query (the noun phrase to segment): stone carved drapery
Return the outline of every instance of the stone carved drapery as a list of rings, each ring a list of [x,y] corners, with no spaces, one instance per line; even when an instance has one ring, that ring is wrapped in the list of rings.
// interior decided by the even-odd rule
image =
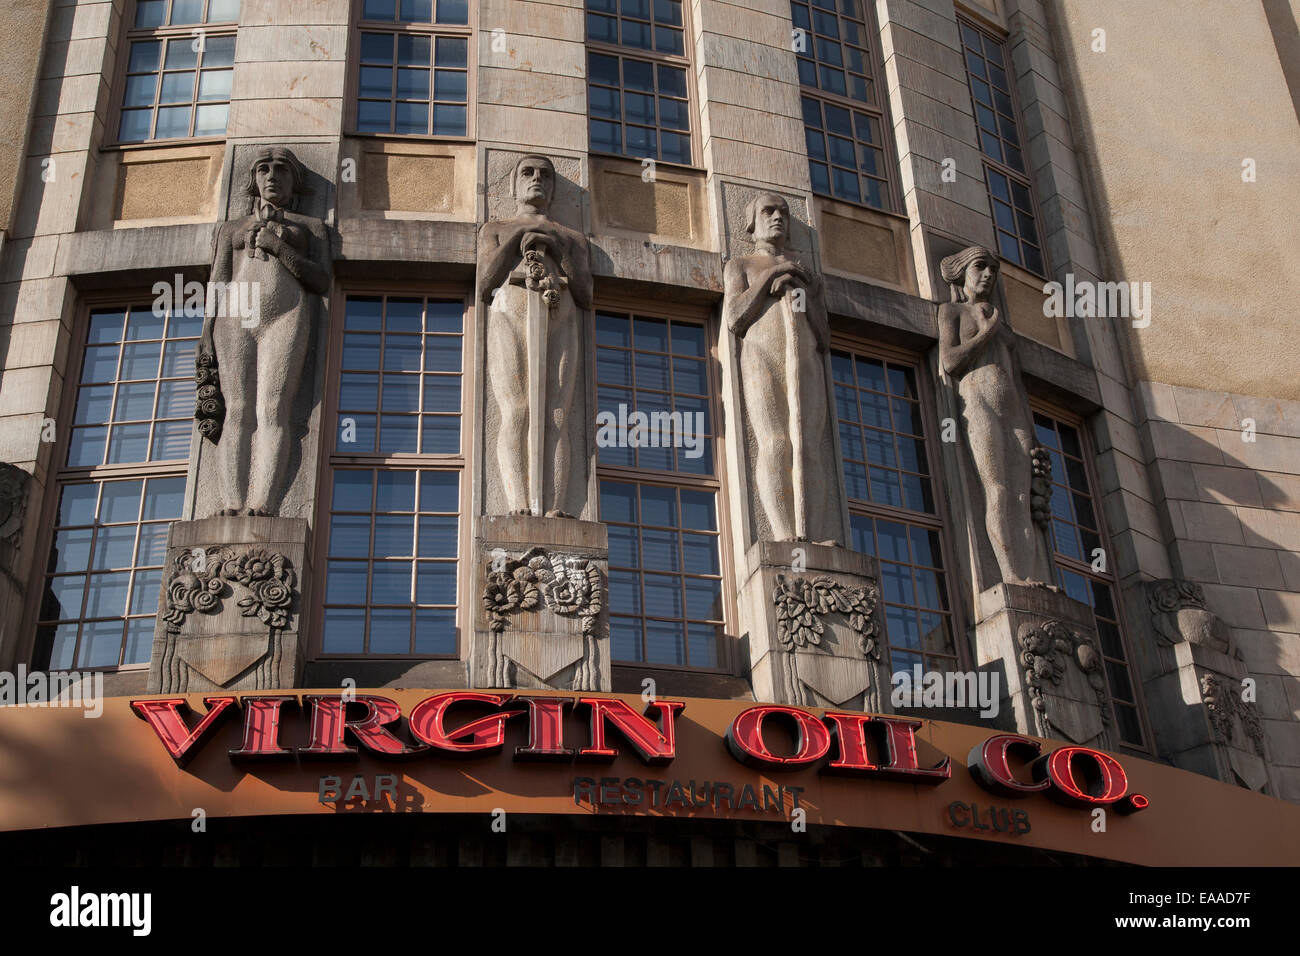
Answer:
[[[479,299],[486,306],[486,452],[492,476],[484,503],[487,514],[528,514],[571,518],[587,510],[588,463],[587,454],[585,313],[591,308],[593,287],[587,237],[549,217],[556,186],[555,165],[546,157],[529,155],[517,160],[511,185],[516,204],[515,218],[484,223],[479,237],[478,266]]]
[[[755,254],[734,257],[725,264],[723,318],[736,340],[752,492],[750,508],[757,536],[779,541],[808,540],[837,543],[842,536],[837,477],[823,465],[835,459],[830,420],[826,360],[830,337],[821,276],[785,252],[792,219],[787,201],[778,195],[765,192],[754,197],[746,208],[746,229],[757,245]]]
[[[194,614],[215,616],[221,613],[232,597],[241,617],[258,619],[266,628],[266,651],[259,659],[253,686],[260,688],[276,686],[281,650],[280,634],[293,623],[294,608],[298,598],[296,574],[289,559],[279,553],[259,548],[234,548],[220,546],[182,551],[174,557],[164,591],[161,619],[165,626],[165,645],[160,666],[164,693],[187,690],[191,668],[202,655],[200,643],[213,641],[201,633],[187,633],[187,623]]]
[[[312,404],[304,357],[312,353],[323,297],[329,293],[332,266],[328,233],[322,220],[295,212],[298,197],[309,190],[305,169],[291,150],[283,147],[259,148],[248,167],[244,190],[251,202],[248,215],[225,223],[216,231],[205,321],[196,356],[196,417],[201,436],[213,445],[212,460],[217,473],[217,515],[278,515],[301,455],[299,445],[306,431],[303,403]]]
[[[876,616],[878,596],[873,585],[850,587],[822,574],[811,579],[778,577],[772,596],[779,644],[784,652],[784,663],[791,700],[811,704],[797,670],[796,653],[821,646],[826,630],[824,616],[837,613],[844,615],[856,638],[856,644],[862,658],[874,664],[880,660],[879,636],[880,626]],[[865,710],[878,710],[880,705],[880,688],[872,667],[870,684],[866,691]]]
[[[941,261],[941,273],[950,286],[952,301],[939,306],[939,360],[943,375],[955,385],[964,426],[965,443],[984,501],[984,526],[1003,584],[1051,586],[1053,578],[1049,547],[1044,531],[1050,507],[1050,483],[1044,482],[1043,455],[1036,451],[1032,418],[1015,353],[1016,337],[1004,315],[991,303],[999,266],[998,256],[986,249],[975,245]]]
[[[489,565],[482,601],[490,621],[489,655],[491,687],[514,687],[513,663],[501,650],[498,635],[508,627],[511,615],[545,608],[556,615],[581,618],[584,652],[573,682],[575,690],[593,687],[598,660],[599,623],[605,600],[605,582],[602,570],[587,558],[548,551],[534,546],[518,559],[505,559]]]
[[[1068,732],[1068,717],[1059,711],[1062,705],[1055,692],[1067,678],[1072,669],[1082,674],[1093,691],[1103,724],[1109,725],[1111,720],[1110,705],[1101,655],[1088,638],[1058,620],[1022,623],[1017,634],[1017,641],[1021,649],[1020,661],[1033,705],[1036,726],[1033,732],[1042,737],[1059,737],[1062,732],[1074,739]]]

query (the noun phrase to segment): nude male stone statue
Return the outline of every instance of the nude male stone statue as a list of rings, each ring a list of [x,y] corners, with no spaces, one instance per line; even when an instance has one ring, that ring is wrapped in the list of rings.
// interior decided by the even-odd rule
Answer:
[[[295,199],[307,189],[305,169],[291,151],[281,146],[259,149],[250,165],[245,190],[252,203],[248,216],[222,224],[215,236],[207,313],[196,357],[201,386],[219,368],[220,394],[206,399],[202,386],[198,413],[201,434],[215,442],[220,502],[216,515],[276,515],[292,477],[287,463],[298,436],[291,433],[291,417],[301,386],[304,363],[320,313],[320,297],[328,293],[331,280],[330,242],[323,221],[294,211]],[[215,308],[213,290],[234,282],[256,289],[257,312],[246,320],[229,309]],[[224,422],[213,416],[223,401]]]
[[[518,212],[513,219],[484,223],[479,239],[478,266],[481,299],[488,304],[486,327],[487,389],[499,423],[495,453],[507,513],[570,517],[580,512],[586,495],[582,415],[586,397],[578,385],[584,378],[584,313],[591,308],[593,287],[586,237],[548,217],[556,185],[555,168],[548,158],[531,154],[518,160],[511,184]]]
[[[1014,358],[1015,334],[991,300],[999,267],[998,257],[984,247],[972,246],[941,261],[941,275],[950,285],[952,301],[939,306],[939,358],[942,370],[957,383],[967,443],[986,501],[985,526],[1004,584],[1045,585],[1052,579],[1040,533],[1032,520],[1031,493],[1033,473],[1031,453],[1036,443],[1028,403]]]
[[[840,516],[833,474],[834,459],[829,430],[825,361],[830,336],[820,276],[784,252],[790,229],[790,212],[786,199],[771,193],[755,196],[746,209],[747,230],[758,244],[755,254],[732,258],[725,267],[723,319],[740,342],[739,355],[740,377],[748,424],[758,449],[753,459],[755,490],[774,540],[837,539]]]

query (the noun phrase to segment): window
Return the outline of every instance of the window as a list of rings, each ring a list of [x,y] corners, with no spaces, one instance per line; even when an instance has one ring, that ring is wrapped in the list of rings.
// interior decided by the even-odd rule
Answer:
[[[431,135],[442,137],[465,137],[469,128],[469,88],[468,49],[470,36],[468,0],[378,0],[363,0],[355,119],[357,132]]]
[[[713,388],[705,326],[701,323],[600,310],[596,314],[598,418],[619,424],[598,434],[599,512],[609,531],[609,599],[612,660],[684,667],[725,668],[723,649],[724,615],[718,498],[720,486],[715,469]]]
[[[1052,461],[1051,532],[1059,584],[1071,597],[1092,607],[1121,742],[1142,749],[1145,740],[1116,597],[1117,585],[1109,558],[1111,551],[1094,503],[1081,433],[1076,426],[1039,411],[1033,414],[1037,441],[1048,449]],[[1103,562],[1099,571],[1093,567],[1099,555]]]
[[[34,666],[52,669],[114,668],[149,663],[165,557],[168,522],[182,517],[195,397],[193,378],[195,342],[201,330],[202,316],[172,315],[141,305],[128,308],[96,309],[90,312],[65,457],[55,477],[57,507],[38,620]]]
[[[984,166],[1000,256],[1041,276],[1046,274],[1034,209],[1031,186],[1024,156],[1014,92],[1007,70],[1009,63],[1005,43],[959,18],[967,74],[982,152],[986,158]]]
[[[880,597],[884,613],[884,635],[891,672],[910,671],[919,663],[924,671],[950,671],[958,666],[952,608],[945,568],[941,530],[927,452],[923,417],[914,365],[869,354],[857,349],[832,349],[832,370],[838,426],[849,509],[853,549],[876,557],[880,565]]]
[[[456,656],[458,599],[462,456],[461,414],[463,387],[462,360],[465,301],[461,298],[383,295],[348,295],[330,374],[336,390],[329,486],[321,491],[327,504],[322,654],[340,656]]]
[[[590,151],[691,164],[690,103],[682,0],[586,0]]]
[[[874,19],[861,0],[838,0],[820,0],[796,0],[791,6],[798,71],[804,94],[801,99],[813,191],[819,194],[887,210],[894,208],[887,162],[886,109],[881,98],[883,87],[878,81],[874,40]]]
[[[117,138],[122,143],[197,137],[225,137],[232,83],[239,0],[138,0],[127,36],[127,60]]]

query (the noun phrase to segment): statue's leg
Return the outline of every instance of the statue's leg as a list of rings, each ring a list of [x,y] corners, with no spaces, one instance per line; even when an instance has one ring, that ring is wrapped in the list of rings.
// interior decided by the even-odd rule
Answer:
[[[1021,461],[1020,446],[1013,432],[984,395],[974,395],[965,401],[964,415],[974,463],[983,489],[986,503],[986,530],[1005,583],[1028,584],[1034,562],[1032,527],[1027,507],[1022,520],[1021,511],[1019,473],[1031,474],[1028,460]],[[1029,492],[1025,481],[1024,495]]]
[[[550,494],[543,511],[568,513],[568,500],[575,476],[572,428],[574,422],[580,418],[580,410],[575,401],[578,397],[577,383],[582,377],[581,337],[579,327],[583,315],[567,296],[562,296],[560,303],[552,310],[547,349],[548,361],[547,382],[548,430],[545,438],[546,458],[552,472]]]
[[[794,507],[803,510],[803,526],[812,540],[841,537],[838,502],[833,492],[836,479],[832,470],[836,465],[829,430],[825,355],[817,350],[812,336],[810,332],[802,338],[804,347],[800,356],[801,401],[804,459],[802,473],[806,487],[801,494],[799,489],[795,489]]]
[[[747,417],[757,446],[754,481],[758,498],[766,513],[774,540],[793,540],[795,534],[792,507],[792,444],[790,439],[784,365],[785,361],[783,331],[779,323],[759,321],[750,330],[740,348],[741,377]]]
[[[496,298],[505,308],[491,310],[487,316],[486,373],[488,395],[497,413],[499,425],[495,453],[506,512],[519,513],[528,511],[527,490],[528,478],[527,431],[529,410],[527,406],[527,351],[525,334],[526,308],[523,291],[519,286],[509,287]]]
[[[216,317],[213,326],[213,346],[216,353],[222,393],[226,408],[222,433],[216,448],[216,458],[220,504],[217,513],[235,514],[246,506],[248,488],[247,480],[255,422],[255,407],[252,398],[255,388],[254,372],[256,367],[257,345],[249,331],[241,327],[237,317]]]
[[[255,332],[259,337],[257,367],[257,427],[254,440],[247,507],[257,513],[276,514],[281,505],[288,476],[287,471],[291,440],[290,423],[294,404],[298,397],[311,326],[311,310],[304,306],[294,311],[264,320]]]

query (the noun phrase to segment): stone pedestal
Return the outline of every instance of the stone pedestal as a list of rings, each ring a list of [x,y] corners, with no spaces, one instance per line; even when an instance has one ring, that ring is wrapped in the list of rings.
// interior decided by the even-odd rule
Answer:
[[[1203,645],[1184,642],[1160,650],[1159,659],[1163,672],[1146,683],[1150,718],[1162,752],[1176,766],[1261,792],[1269,782],[1264,736],[1257,707],[1242,681],[1249,675],[1243,661]]]
[[[799,542],[758,541],[746,552],[746,575],[739,589],[740,627],[748,642],[752,682],[757,700],[783,704],[881,712],[888,702],[889,679],[881,655],[876,564],[871,557],[839,547]]]
[[[307,522],[302,519],[238,516],[173,522],[169,531],[166,570],[160,601],[148,683],[149,693],[173,693],[219,690],[260,690],[295,687],[302,672],[305,655],[302,613],[308,603],[311,572]]]
[[[1104,749],[1113,749],[1117,739],[1104,669],[1090,608],[1062,593],[1041,587],[998,584],[978,595],[976,632],[977,664],[983,669],[1000,671],[1001,692],[998,722],[1004,729]]]
[[[474,592],[477,599],[469,665],[471,685],[484,688],[530,688],[608,692],[611,688],[607,594],[608,568],[608,532],[604,524],[573,519],[513,516],[480,516],[475,541]]]

